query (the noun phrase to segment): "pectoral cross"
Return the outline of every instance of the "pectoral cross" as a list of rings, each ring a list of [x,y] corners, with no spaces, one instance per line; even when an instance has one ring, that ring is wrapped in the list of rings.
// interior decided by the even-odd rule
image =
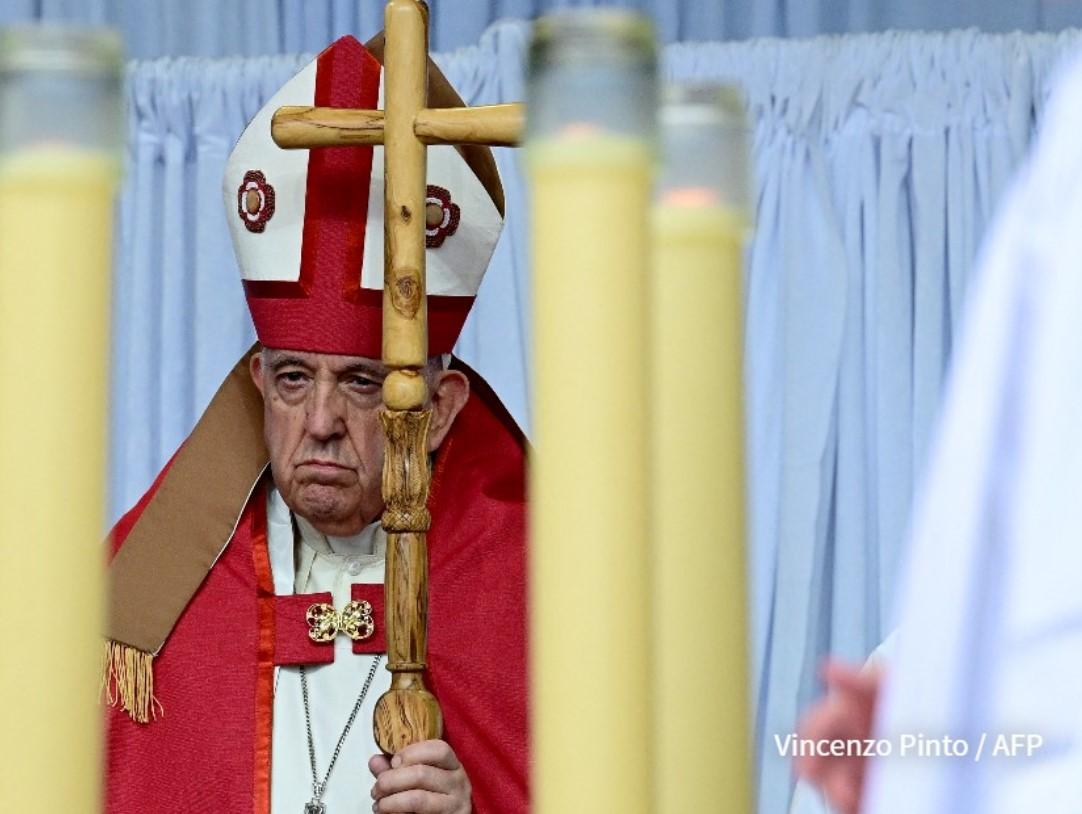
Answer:
[[[438,703],[424,685],[427,643],[427,530],[431,522],[426,505],[430,480],[426,442],[430,412],[426,407],[428,392],[422,373],[428,350],[425,274],[426,145],[515,145],[521,137],[524,106],[512,104],[473,108],[427,109],[428,10],[421,0],[390,0],[385,8],[384,111],[283,106],[276,112],[271,129],[275,143],[284,148],[383,145],[385,161],[385,252],[382,359],[390,371],[383,384],[383,426],[387,441],[383,472],[384,528],[388,533],[386,630],[389,668],[393,675],[391,689],[377,701],[374,726],[377,743],[384,752],[392,755],[411,743],[442,736],[442,716]]]

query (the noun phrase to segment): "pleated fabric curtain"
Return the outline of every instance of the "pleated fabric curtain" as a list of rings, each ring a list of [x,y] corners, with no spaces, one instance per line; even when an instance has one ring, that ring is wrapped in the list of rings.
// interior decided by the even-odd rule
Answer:
[[[1082,45],[1080,34],[988,36],[965,32],[940,35],[884,34],[783,41],[670,46],[665,55],[670,78],[729,79],[745,88],[753,118],[758,220],[747,281],[747,365],[754,639],[760,812],[778,814],[788,809],[792,770],[774,740],[792,732],[801,711],[821,692],[817,673],[827,653],[860,663],[892,628],[895,581],[914,492],[932,437],[951,349],[965,315],[966,295],[977,251],[994,209],[1038,126],[1047,91],[1063,55]]]
[[[747,359],[754,647],[761,812],[782,814],[791,794],[790,767],[777,753],[772,735],[791,732],[799,710],[817,693],[817,666],[826,652],[861,660],[888,631],[898,551],[904,539],[913,488],[927,451],[953,339],[963,318],[973,259],[998,197],[1032,138],[1057,61],[1081,42],[1078,34],[988,36],[970,32],[941,35],[892,34],[791,41],[671,45],[664,50],[664,72],[670,78],[727,80],[745,89],[754,128],[757,222],[747,279]],[[129,70],[130,149],[121,205],[114,313],[111,511],[114,516],[134,502],[184,437],[229,368],[253,339],[226,230],[219,182],[224,160],[245,122],[307,57],[280,56],[243,59],[168,59],[133,63]],[[497,157],[507,191],[508,224],[457,351],[487,377],[528,432],[529,290],[526,198],[516,152],[499,149]],[[521,100],[528,26],[506,22],[488,29],[478,44],[436,58],[470,104]]]
[[[156,58],[162,56],[251,56],[318,51],[327,43],[347,32],[375,32],[382,28],[385,0],[152,0],[6,0],[0,10],[0,24],[28,20],[63,20],[109,25],[121,30],[132,58]],[[558,8],[610,5],[629,7],[653,15],[663,41],[729,37],[721,0],[509,0],[429,0],[431,48],[447,51],[476,44],[486,27],[499,20],[532,18]]]
[[[894,0],[467,0],[430,0],[432,49],[446,51],[475,44],[484,30],[495,21],[513,18],[528,19],[554,9],[603,5],[631,7],[651,15],[663,42],[707,41],[769,36],[807,37],[826,33],[874,32],[889,29],[934,30],[975,27],[992,32],[1057,30],[1082,24],[1082,3],[1065,0],[909,0],[903,4]],[[115,26],[123,33],[130,57],[142,59],[170,56],[252,56],[316,51],[345,32],[373,32],[381,28],[384,0],[5,0],[0,6],[0,25],[25,20],[66,20]]]

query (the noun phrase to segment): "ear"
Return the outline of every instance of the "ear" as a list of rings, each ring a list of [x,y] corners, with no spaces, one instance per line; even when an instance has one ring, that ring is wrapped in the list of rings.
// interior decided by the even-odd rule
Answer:
[[[252,354],[249,365],[250,375],[255,386],[262,396],[264,395],[263,368],[263,354],[261,350]]]
[[[428,452],[434,452],[444,440],[458,414],[465,405],[469,396],[469,380],[461,371],[447,370],[438,372],[434,380],[431,401],[432,416],[428,436]]]

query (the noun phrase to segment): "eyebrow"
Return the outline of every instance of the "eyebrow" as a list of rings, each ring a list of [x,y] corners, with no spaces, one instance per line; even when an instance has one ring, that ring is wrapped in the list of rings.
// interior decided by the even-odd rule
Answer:
[[[272,371],[277,372],[283,368],[293,366],[302,367],[310,370],[311,366],[303,359],[297,356],[283,355],[272,359],[271,366]]]
[[[383,379],[388,375],[389,371],[381,365],[361,362],[347,367],[338,372],[338,375],[345,375],[357,373],[363,373],[375,378]]]
[[[386,377],[389,371],[379,363],[359,362],[333,372],[338,376],[363,373],[372,377],[382,379]],[[298,356],[285,354],[272,360],[270,366],[272,371],[276,373],[287,367],[300,367],[310,371],[313,369],[309,362]]]

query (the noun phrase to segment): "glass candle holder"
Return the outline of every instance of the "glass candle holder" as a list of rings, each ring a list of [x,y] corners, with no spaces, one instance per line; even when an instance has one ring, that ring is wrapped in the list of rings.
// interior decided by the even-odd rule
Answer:
[[[118,158],[123,143],[122,88],[123,61],[119,38],[111,31],[42,26],[10,29],[0,32],[0,151],[7,152],[37,147],[65,147],[105,153]]]
[[[649,259],[649,212],[656,147],[656,47],[650,23],[636,14],[618,10],[567,12],[538,20],[530,49],[525,154],[530,200],[533,298],[532,423],[536,445],[531,460],[531,672],[533,711],[534,810],[542,814],[572,811],[614,811],[643,814],[650,811],[653,767],[646,744],[651,743],[647,453],[648,404],[646,275]]]
[[[0,32],[0,356],[10,387],[0,402],[0,494],[13,509],[0,515],[0,539],[5,540],[0,571],[0,643],[12,669],[0,670],[0,694],[14,701],[0,710],[0,731],[14,733],[0,749],[9,780],[0,784],[0,811],[98,811],[100,807],[102,710],[99,701],[103,650],[105,477],[112,225],[122,141],[120,49],[116,37],[98,32],[44,27]],[[33,625],[49,619],[47,636]],[[63,782],[57,782],[56,767],[63,766]]]
[[[529,50],[527,90],[527,143],[529,148],[548,137],[571,136],[602,132],[652,142],[656,128],[657,92],[657,50],[652,26],[646,18],[631,12],[615,9],[570,11],[541,18],[536,22]]]
[[[660,136],[660,157],[656,198],[662,203],[708,203],[722,206],[734,212],[750,214],[748,131],[743,97],[737,89],[727,85],[690,83],[666,85],[663,89],[659,116]]]
[[[651,222],[652,264],[650,279],[651,483],[655,669],[654,736],[657,779],[654,814],[706,811],[752,814],[752,799],[746,567],[743,289],[742,256],[750,216],[744,103],[736,91],[722,86],[684,85],[665,88],[660,116],[661,159]]]

